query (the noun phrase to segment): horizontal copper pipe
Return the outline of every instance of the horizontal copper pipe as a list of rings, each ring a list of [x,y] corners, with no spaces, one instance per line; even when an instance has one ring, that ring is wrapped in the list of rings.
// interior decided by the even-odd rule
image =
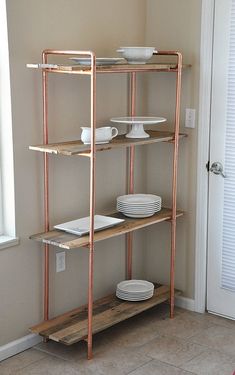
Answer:
[[[100,70],[102,69],[97,70],[97,74],[115,73],[119,74],[120,73],[128,73],[137,72],[141,73],[142,72],[146,73],[157,72],[175,72],[179,71],[175,68],[165,69],[152,69],[150,70],[146,68],[146,70],[144,69],[140,69],[136,68],[134,71],[133,68],[120,69],[114,68],[116,69],[109,68],[111,69]],[[67,70],[53,69],[45,68],[46,69],[43,69],[49,73],[71,74],[78,75],[91,75],[91,71],[89,70]]]
[[[59,50],[47,49],[43,51],[43,54],[48,55],[84,55],[91,56],[91,57],[95,56],[94,52],[90,51],[86,51],[70,50]]]

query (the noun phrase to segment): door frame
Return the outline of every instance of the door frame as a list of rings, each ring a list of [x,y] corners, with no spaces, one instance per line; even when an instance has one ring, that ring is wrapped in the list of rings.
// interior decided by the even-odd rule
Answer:
[[[211,110],[212,67],[213,49],[214,14],[215,4],[215,0],[202,0],[201,17],[201,33],[200,56],[200,71],[199,94],[198,130],[197,182],[196,205],[196,225],[195,248],[195,311],[202,313],[206,311],[207,281],[207,267],[208,221],[208,173],[206,166],[209,159],[210,124]]]

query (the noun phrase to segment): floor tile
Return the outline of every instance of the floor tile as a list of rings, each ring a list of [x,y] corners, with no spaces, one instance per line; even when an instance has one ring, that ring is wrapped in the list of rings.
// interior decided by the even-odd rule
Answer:
[[[88,361],[86,359],[80,360],[76,362],[72,362],[75,367],[78,371],[82,371],[89,374],[110,375],[122,375],[127,374],[132,371],[146,363],[148,363],[151,359],[143,354],[138,354],[135,350],[129,349],[122,349],[118,348],[113,350],[96,353],[92,360]]]
[[[71,362],[65,361],[57,357],[49,356],[51,355],[46,355],[44,358],[38,361],[33,364],[28,366],[21,370],[20,370],[14,374],[17,375],[81,375],[91,375],[88,373],[80,373],[72,366]]]
[[[205,352],[194,358],[182,366],[180,366],[184,369],[199,375],[233,375],[235,368],[235,359],[225,354],[215,351],[206,350]]]
[[[52,341],[48,341],[47,343],[41,343],[36,346],[35,349],[42,352],[58,357],[65,360],[77,360],[81,358],[86,358],[87,352],[87,346],[85,342],[83,341],[70,346],[63,345],[63,344]]]
[[[33,349],[29,349],[12,357],[5,360],[0,363],[0,374],[3,375],[13,375],[15,374],[17,370],[21,369],[33,363],[42,359],[46,355],[43,353],[41,353]]]
[[[221,317],[214,314],[209,313],[205,313],[203,314],[184,310],[183,309],[182,314],[187,317],[188,316],[195,320],[199,321],[203,321],[207,322],[209,326],[212,325],[220,325],[228,328],[232,328],[235,329],[235,320],[233,320]]]
[[[207,319],[213,324],[219,325],[230,328],[235,329],[235,320],[233,320],[225,318],[212,314],[207,313],[205,314],[200,314],[202,315]]]
[[[196,343],[203,345],[205,345],[216,350],[223,352],[235,357],[235,329],[228,328],[223,326],[213,325],[194,337],[190,338],[190,341]]]
[[[159,336],[159,337],[151,341],[147,344],[140,348],[140,352],[145,354],[151,357],[175,366],[180,366],[205,350],[203,346],[197,344],[191,343],[179,338],[171,336]]]
[[[163,363],[160,362],[156,360],[152,360],[152,361],[140,367],[136,370],[131,373],[130,375],[192,375],[192,372],[189,372],[179,368]]]
[[[111,346],[117,347],[115,346],[130,348],[139,347],[154,339],[158,334],[156,330],[152,328],[151,324],[147,324],[143,321],[139,321],[137,325],[129,324],[123,325],[120,327],[116,326],[108,330],[101,335],[96,337],[95,342],[96,349],[105,343],[108,347]]]
[[[157,333],[160,335],[164,335],[173,336],[184,339],[187,339],[198,334],[199,334],[212,325],[210,321],[203,319],[201,319],[197,316],[193,316],[190,314],[186,314],[182,313],[177,315],[171,320],[168,316],[165,320],[153,322],[152,327],[156,329]]]
[[[201,375],[232,375],[235,368],[235,323],[209,314],[199,314],[176,308],[174,320],[169,318],[169,305],[163,304],[132,318],[94,336],[94,344],[93,348],[94,358],[87,362],[87,347],[85,342],[81,342],[68,347],[52,341],[38,345],[33,349],[24,352],[0,363],[0,375],[6,375],[107,375],[124,375],[128,374],[139,375],[145,374],[176,375],[196,374]]]

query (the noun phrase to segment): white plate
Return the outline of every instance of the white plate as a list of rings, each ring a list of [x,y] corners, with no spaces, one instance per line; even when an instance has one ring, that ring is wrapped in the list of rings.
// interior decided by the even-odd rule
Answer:
[[[118,291],[119,290],[125,292],[133,293],[140,292],[148,292],[154,290],[154,284],[148,281],[144,280],[139,280],[134,279],[130,280],[125,280],[117,284]]]
[[[125,60],[122,58],[96,58],[96,65],[111,65],[116,64],[120,62],[122,62]],[[82,65],[89,66],[91,65],[91,58],[85,58],[71,57],[70,60],[74,61],[74,62]]]
[[[139,218],[150,217],[157,213],[157,212],[140,213],[136,212],[138,213],[133,212],[135,213],[131,212],[123,212],[121,213],[125,216],[136,218],[134,217]]]
[[[127,297],[121,297],[117,296],[117,298],[118,298],[125,301],[134,302],[138,302],[150,299],[151,298],[153,297],[151,296],[143,298],[132,299]]]
[[[150,212],[154,212],[160,208],[162,206],[158,205],[160,206],[157,206],[153,208],[140,208],[142,209],[136,208],[131,208],[127,207],[125,208],[117,206],[118,211],[132,212],[135,213],[139,212],[140,213]]]
[[[141,207],[131,206],[127,206],[117,205],[118,208],[126,210],[138,210],[142,211],[149,210],[154,210],[162,205],[160,203],[156,205],[151,207],[145,206]]]
[[[117,206],[119,207],[130,208],[143,208],[141,209],[148,208],[154,208],[160,205],[162,203],[160,202],[153,203],[137,204],[133,204],[117,202]]]
[[[132,295],[124,294],[116,292],[116,296],[120,298],[132,300],[139,300],[152,297],[153,296],[153,292],[150,293],[145,295]]]
[[[159,210],[143,211],[138,211],[122,210],[117,210],[120,212],[124,214],[128,214],[141,215],[146,215],[150,214],[150,215],[155,213]]]
[[[127,295],[132,298],[133,296],[133,298],[140,297],[145,297],[150,295],[153,294],[153,290],[149,291],[150,292],[140,293],[141,292],[136,293],[132,293],[122,292],[117,289],[116,292],[118,295],[122,295],[127,296]]]
[[[89,233],[90,227],[90,216],[71,221],[57,225],[54,226],[55,229],[66,231],[66,232],[78,235],[83,235]],[[99,215],[95,215],[94,218],[94,230],[97,231],[110,227],[114,226],[124,221],[124,219],[119,219],[107,216]]]
[[[161,207],[162,206],[159,206],[153,209],[137,209],[123,208],[117,207],[117,210],[121,212],[143,213],[149,213],[158,211]]]
[[[117,197],[117,202],[121,203],[125,203],[129,205],[134,204],[134,205],[137,204],[139,205],[144,204],[155,204],[160,201],[161,201],[161,197],[151,194],[127,194],[129,195],[125,195]]]
[[[124,216],[132,218],[145,218],[153,216],[155,213],[155,212],[150,214],[149,213],[147,214],[140,214],[126,213],[122,213]]]
[[[152,297],[147,297],[139,299],[135,299],[123,298],[117,296],[117,298],[118,298],[125,301],[132,302],[139,302],[147,300],[153,297],[151,296]]]

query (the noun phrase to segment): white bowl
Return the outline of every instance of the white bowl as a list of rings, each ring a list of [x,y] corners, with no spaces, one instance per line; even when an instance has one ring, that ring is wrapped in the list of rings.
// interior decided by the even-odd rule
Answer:
[[[129,64],[144,64],[152,57],[154,50],[155,52],[155,47],[121,47],[116,51],[120,53],[121,53],[123,57],[127,60]]]

